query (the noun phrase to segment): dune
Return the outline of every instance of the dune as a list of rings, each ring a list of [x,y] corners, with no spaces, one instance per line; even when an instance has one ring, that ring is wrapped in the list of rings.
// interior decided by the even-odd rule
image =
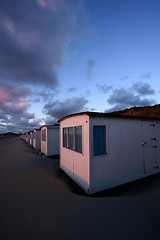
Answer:
[[[86,194],[68,177],[59,168],[59,159],[40,156],[31,146],[18,137],[12,138],[0,139],[0,218],[1,222],[0,227],[0,239],[5,240],[11,239],[16,240],[22,239],[25,240],[48,240],[52,239],[59,240],[69,240],[110,239],[137,240],[142,239],[160,240],[160,174],[119,187],[90,196]]]

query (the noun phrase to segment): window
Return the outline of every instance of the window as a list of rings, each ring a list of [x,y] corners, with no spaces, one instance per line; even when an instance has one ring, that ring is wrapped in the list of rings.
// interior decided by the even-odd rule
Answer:
[[[80,126],[76,127],[73,127],[63,128],[63,147],[65,147],[71,150],[73,150],[77,152],[82,153],[82,127]]]
[[[74,127],[69,127],[68,130],[68,148],[72,150],[74,149],[74,145],[73,147],[74,141],[73,128]]]
[[[67,128],[63,128],[63,147],[66,147],[67,149]]]
[[[75,151],[80,152],[78,153],[82,153],[82,127],[75,127]]]
[[[46,129],[45,129],[43,130],[42,131],[42,141],[46,141]]]
[[[94,156],[103,155],[107,153],[106,148],[106,126],[94,126],[93,129],[93,152]]]

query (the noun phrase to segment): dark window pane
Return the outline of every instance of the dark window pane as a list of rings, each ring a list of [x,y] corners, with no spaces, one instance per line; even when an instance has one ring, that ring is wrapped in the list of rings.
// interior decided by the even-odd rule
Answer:
[[[67,128],[63,128],[63,147],[66,147],[67,149]]]
[[[69,127],[68,130],[68,148],[72,150],[73,150],[74,137],[73,132],[73,127]]]
[[[93,129],[93,148],[94,156],[106,154],[106,127],[104,126],[94,126]]]
[[[42,131],[42,141],[46,141],[46,129],[45,129],[43,130]]]
[[[75,151],[80,152],[78,153],[82,153],[82,127],[75,127]]]

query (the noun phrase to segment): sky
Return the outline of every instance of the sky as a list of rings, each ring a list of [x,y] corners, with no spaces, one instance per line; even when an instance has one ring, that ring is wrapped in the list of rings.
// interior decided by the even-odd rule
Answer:
[[[85,111],[108,112],[115,111],[137,106],[151,106],[160,103],[160,0],[30,0],[0,0],[0,133],[9,132],[23,132],[32,130],[46,124],[55,124],[57,120],[66,115],[77,112]]]

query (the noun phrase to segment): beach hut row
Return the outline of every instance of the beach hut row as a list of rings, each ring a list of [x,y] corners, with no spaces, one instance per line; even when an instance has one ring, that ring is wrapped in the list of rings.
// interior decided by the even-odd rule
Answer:
[[[160,172],[160,119],[117,115],[108,113],[86,112],[82,112],[69,115],[62,118],[58,121],[59,125],[47,125],[43,126],[39,129],[35,129],[31,132],[24,133],[22,138],[32,145],[48,156],[53,155],[60,154],[60,168],[67,174],[89,194],[91,194],[126,183]]]
[[[21,135],[22,140],[23,139],[31,145],[36,149],[39,150],[47,156],[58,155],[59,155],[59,124],[55,124],[53,125],[46,125],[42,126],[38,129],[33,129],[32,131],[26,132]]]

